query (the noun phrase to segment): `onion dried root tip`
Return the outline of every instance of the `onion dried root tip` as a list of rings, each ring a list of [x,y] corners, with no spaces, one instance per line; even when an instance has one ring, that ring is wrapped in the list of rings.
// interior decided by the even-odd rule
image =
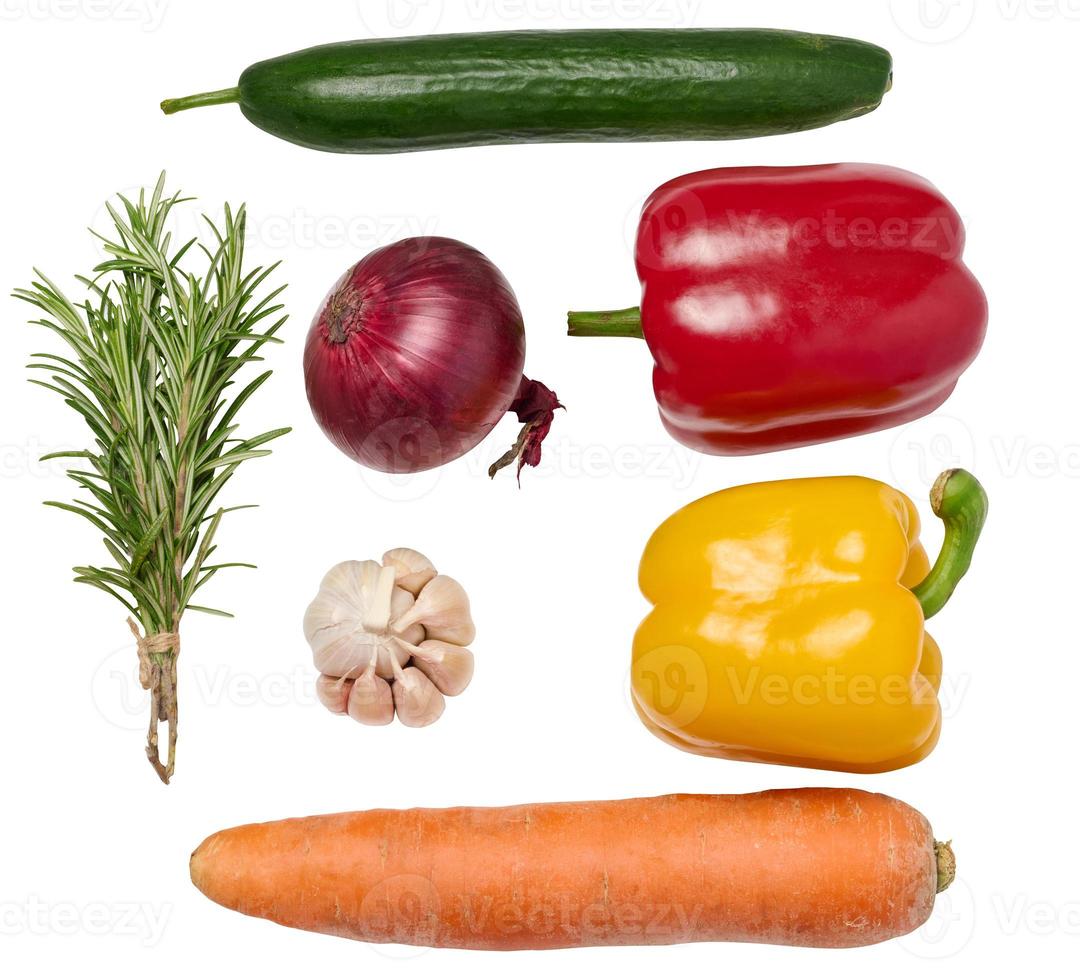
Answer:
[[[526,465],[536,467],[541,459],[543,441],[549,433],[556,409],[565,409],[554,392],[541,383],[523,377],[516,397],[507,410],[515,413],[523,426],[513,446],[489,467],[488,474],[491,479],[502,469],[517,461],[517,477],[519,488],[521,470]]]

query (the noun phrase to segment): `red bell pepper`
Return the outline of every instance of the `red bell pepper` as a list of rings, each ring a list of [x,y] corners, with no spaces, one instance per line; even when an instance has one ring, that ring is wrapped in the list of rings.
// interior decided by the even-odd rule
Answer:
[[[839,164],[807,167],[718,169],[682,176],[658,188],[645,204],[637,235],[636,266],[643,289],[640,308],[602,313],[570,313],[570,335],[645,337],[655,361],[654,387],[664,425],[675,438],[694,449],[714,454],[737,455],[784,449],[880,430],[929,414],[944,402],[982,345],[988,309],[982,288],[963,263],[964,228],[958,214],[931,184],[910,172],[876,165]]]

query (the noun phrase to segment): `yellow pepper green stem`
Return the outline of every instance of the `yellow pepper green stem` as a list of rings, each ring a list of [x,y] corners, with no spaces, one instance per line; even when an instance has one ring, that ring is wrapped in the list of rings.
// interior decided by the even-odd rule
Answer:
[[[947,603],[958,583],[969,569],[974,551],[987,517],[988,499],[983,487],[972,474],[962,469],[952,469],[940,474],[932,489],[930,497],[933,511],[945,524],[945,538],[936,562],[928,576],[912,590],[922,606],[925,618],[929,619],[940,611]]]

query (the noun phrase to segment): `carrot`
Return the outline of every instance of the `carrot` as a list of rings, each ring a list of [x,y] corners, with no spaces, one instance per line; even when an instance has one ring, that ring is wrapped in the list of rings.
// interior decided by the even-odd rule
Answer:
[[[950,846],[934,842],[928,822],[917,810],[888,797],[854,790],[802,789],[733,796],[682,795],[620,801],[526,805],[500,808],[378,810],[247,825],[213,834],[191,855],[191,878],[204,894],[225,907],[292,927],[366,941],[487,950],[543,949],[606,945],[653,945],[701,941],[738,941],[821,947],[856,947],[912,932],[930,916],[935,894],[951,882],[954,872]]]

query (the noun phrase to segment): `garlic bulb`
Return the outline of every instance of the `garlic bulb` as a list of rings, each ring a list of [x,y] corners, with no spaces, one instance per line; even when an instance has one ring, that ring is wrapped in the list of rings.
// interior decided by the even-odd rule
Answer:
[[[460,694],[472,679],[474,656],[466,646],[476,637],[467,596],[457,581],[439,573],[425,556],[409,548],[386,551],[381,564],[374,561],[347,561],[336,565],[326,574],[304,617],[304,631],[320,674],[316,686],[317,698],[331,711],[370,725],[389,725],[396,712],[403,725],[422,728],[438,719],[445,707],[444,697]]]

